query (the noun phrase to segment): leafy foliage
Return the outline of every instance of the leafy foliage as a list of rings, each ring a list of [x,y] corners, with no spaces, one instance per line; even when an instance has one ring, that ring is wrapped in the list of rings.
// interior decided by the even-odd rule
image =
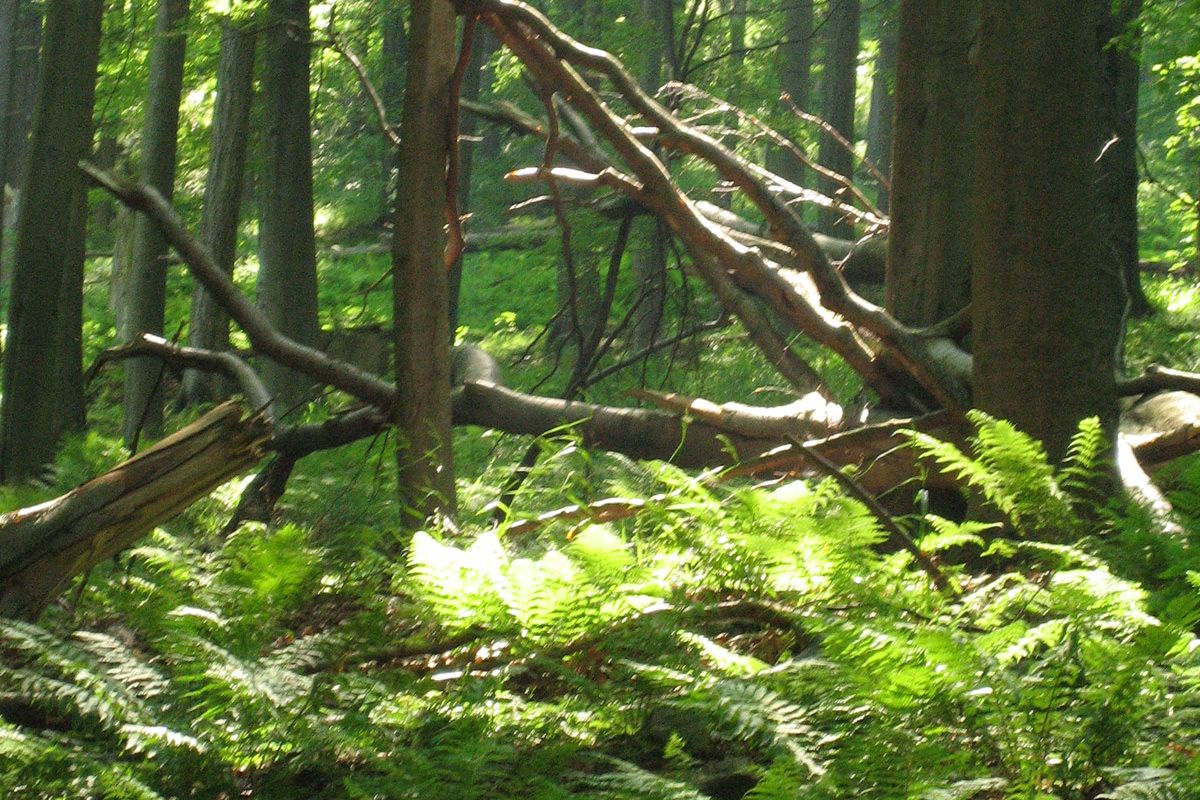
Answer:
[[[0,786],[11,797],[167,797],[181,794],[282,797],[786,798],[1185,797],[1200,771],[1200,648],[1191,631],[1197,589],[1187,581],[1168,583],[1177,600],[1152,617],[1146,589],[1117,575],[1121,542],[1075,512],[1088,503],[1090,464],[1103,445],[1091,426],[1083,426],[1067,468],[1051,469],[1035,444],[1005,424],[980,417],[972,456],[914,434],[914,442],[1008,509],[1012,530],[926,517],[923,544],[931,552],[989,548],[987,572],[942,565],[962,588],[960,596],[939,595],[907,554],[878,551],[885,537],[873,515],[830,482],[723,488],[658,464],[607,470],[613,483],[655,498],[624,524],[553,525],[517,539],[502,528],[469,534],[431,529],[414,539],[403,562],[385,558],[391,539],[350,529],[320,544],[302,528],[247,526],[223,541],[161,531],[77,592],[74,623],[57,611],[48,627],[1,623]],[[1053,522],[1054,542],[1029,536]]]

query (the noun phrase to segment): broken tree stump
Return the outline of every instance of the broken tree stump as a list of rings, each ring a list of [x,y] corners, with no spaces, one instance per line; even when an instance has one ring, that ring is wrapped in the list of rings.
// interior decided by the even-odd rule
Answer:
[[[259,462],[264,455],[271,428],[261,416],[248,414],[242,403],[232,400],[214,409],[202,418],[100,476],[56,499],[0,516],[0,615],[34,621],[70,579],[120,552],[155,527],[171,519],[217,487]]]

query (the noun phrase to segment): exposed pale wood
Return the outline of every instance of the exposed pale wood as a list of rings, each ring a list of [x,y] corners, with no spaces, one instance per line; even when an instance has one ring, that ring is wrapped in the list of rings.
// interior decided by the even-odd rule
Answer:
[[[33,620],[73,576],[106,560],[216,488],[257,463],[265,451],[268,429],[263,417],[248,414],[243,404],[232,400],[213,410],[196,422],[73,491],[41,505],[15,511],[0,518],[0,615]]]

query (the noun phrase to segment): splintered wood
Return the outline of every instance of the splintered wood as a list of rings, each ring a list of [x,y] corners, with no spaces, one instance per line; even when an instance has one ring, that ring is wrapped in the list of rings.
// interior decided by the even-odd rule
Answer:
[[[251,468],[263,457],[270,430],[263,418],[248,414],[241,402],[227,401],[196,422],[65,495],[42,504],[0,516],[0,615],[34,620],[72,577],[119,553],[155,527],[171,519],[228,480]]]

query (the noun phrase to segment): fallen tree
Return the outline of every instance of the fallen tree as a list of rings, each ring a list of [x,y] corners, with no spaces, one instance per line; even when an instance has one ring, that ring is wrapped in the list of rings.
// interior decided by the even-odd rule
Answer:
[[[158,525],[169,520],[226,481],[261,461],[271,428],[264,417],[248,412],[240,402],[232,401],[216,408],[199,420],[62,497],[0,517],[0,616],[34,620],[70,579],[122,551]]]
[[[857,466],[855,485],[868,494],[897,485],[916,472],[912,449],[898,447],[897,431],[910,427],[960,441],[967,433],[962,412],[970,406],[971,357],[960,342],[970,323],[970,309],[925,330],[907,327],[853,291],[821,242],[801,224],[788,200],[821,200],[747,161],[706,135],[684,124],[642,90],[612,57],[566,38],[535,10],[509,0],[462,0],[460,11],[478,16],[521,60],[541,87],[548,121],[541,132],[549,155],[542,166],[513,171],[512,179],[597,190],[661,218],[690,257],[692,269],[803,400],[769,409],[642,391],[640,399],[658,408],[621,408],[515,392],[503,386],[493,361],[473,350],[453,392],[453,422],[539,436],[569,428],[588,446],[695,468],[726,467],[730,476],[814,472],[813,453],[835,468]],[[176,367],[222,371],[257,409],[252,445],[224,455],[222,470],[213,470],[202,452],[182,458],[189,475],[205,472],[205,481],[166,476],[154,449],[124,465],[122,475],[140,475],[139,482],[109,475],[75,499],[59,498],[64,509],[104,508],[158,490],[174,496],[127,523],[47,509],[26,510],[0,524],[3,541],[56,543],[43,553],[18,544],[0,573],[13,575],[9,613],[31,615],[67,577],[119,548],[232,473],[254,464],[266,449],[276,454],[245,495],[241,517],[268,517],[298,458],[378,433],[390,424],[397,388],[386,380],[324,351],[297,344],[275,330],[197,243],[165,200],[150,187],[122,181],[84,162],[80,167],[99,185],[156,223],[190,271],[244,331],[256,357],[269,358],[353,397],[363,405],[315,426],[280,426],[253,369],[232,354],[206,354],[143,336],[105,358],[153,354]],[[840,354],[891,410],[891,421],[850,429],[850,415],[821,395],[810,368],[790,345],[798,333]],[[754,224],[685,195],[647,143],[705,161],[742,193],[764,222]],[[1168,415],[1157,430],[1128,441],[1143,469],[1200,447],[1200,422],[1174,420]],[[1158,370],[1122,385],[1128,395],[1173,388],[1196,390],[1200,377]],[[602,75],[643,125],[633,126],[601,99],[584,75]],[[564,96],[597,137],[586,142],[571,138],[557,122]],[[209,421],[203,430],[236,440],[247,435]],[[554,165],[553,153],[569,157],[572,167]],[[933,472],[930,480],[953,486],[953,479]],[[159,445],[177,453],[175,438]],[[78,517],[89,522],[57,524]]]

